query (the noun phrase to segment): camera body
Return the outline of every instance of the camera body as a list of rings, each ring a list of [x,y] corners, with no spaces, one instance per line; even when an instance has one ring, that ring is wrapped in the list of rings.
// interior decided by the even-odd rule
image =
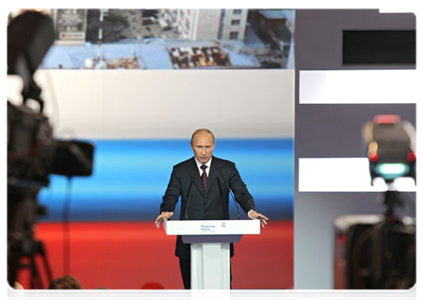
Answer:
[[[49,123],[48,118],[41,113],[33,112],[27,105],[16,106],[8,102],[8,132],[7,136],[8,160],[8,183],[16,185],[37,184],[41,186],[47,186],[49,183],[49,176],[51,172],[54,153],[56,142],[53,138],[53,129]]]
[[[415,137],[415,131],[412,125],[407,121],[402,121],[398,115],[376,115],[372,122],[367,122],[363,129],[363,135],[367,148],[367,156],[369,160],[370,173],[371,177],[371,183],[373,186],[373,180],[378,177],[383,178],[387,183],[392,182],[397,178],[402,177],[410,177],[416,180],[416,160]]]
[[[335,276],[334,289],[405,289],[410,288],[414,285],[416,278],[415,266],[416,266],[415,251],[416,247],[415,234],[416,227],[414,219],[407,217],[395,219],[388,219],[381,215],[349,215],[338,217],[335,221],[334,270]]]

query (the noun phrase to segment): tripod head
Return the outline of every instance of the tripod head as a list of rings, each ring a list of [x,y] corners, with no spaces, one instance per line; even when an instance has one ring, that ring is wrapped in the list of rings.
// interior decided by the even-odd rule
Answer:
[[[398,218],[397,212],[397,208],[402,207],[404,207],[404,199],[405,201],[403,194],[396,189],[394,184],[395,183],[391,182],[386,184],[388,184],[388,190],[382,194],[380,196],[379,200],[385,208],[384,213],[385,220],[392,222],[395,222]]]

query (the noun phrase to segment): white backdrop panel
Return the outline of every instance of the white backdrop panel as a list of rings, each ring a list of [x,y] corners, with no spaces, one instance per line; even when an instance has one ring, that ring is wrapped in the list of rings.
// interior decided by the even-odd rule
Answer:
[[[325,71],[300,71],[300,85],[299,100],[300,104],[342,104],[361,103],[365,104],[372,103],[417,103],[420,94],[419,91],[420,83],[416,70],[329,70]]]
[[[375,178],[373,187],[370,183],[371,179],[369,168],[369,162],[368,158],[362,157],[348,158],[300,158],[299,162],[298,179],[300,192],[378,192],[387,190],[387,186],[381,178]],[[395,187],[400,191],[416,191],[416,187],[413,178],[399,178],[395,180]]]
[[[43,95],[46,101],[46,114],[51,115],[58,136],[62,135],[65,129],[72,128],[78,138],[103,138],[107,139],[122,138],[187,138],[197,128],[204,127],[211,128],[219,138],[246,138],[250,137],[269,138],[293,137],[294,109],[294,70],[201,70],[173,71],[151,70],[39,70],[36,74],[36,80],[43,89]],[[17,85],[8,82],[9,88]],[[14,95],[15,103],[18,97]]]

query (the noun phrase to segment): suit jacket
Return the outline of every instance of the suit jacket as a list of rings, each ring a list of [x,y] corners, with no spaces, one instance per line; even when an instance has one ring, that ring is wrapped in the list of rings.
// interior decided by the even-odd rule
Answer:
[[[229,220],[229,191],[228,187],[233,191],[236,200],[247,214],[250,209],[256,210],[254,201],[247,188],[240,176],[233,162],[212,156],[206,191],[204,191],[200,174],[196,163],[194,157],[189,159],[174,166],[171,177],[160,207],[161,212],[166,211],[173,212],[178,201],[181,197],[181,209],[180,220]],[[177,236],[175,256],[187,259],[190,259],[190,245],[183,243],[180,236]],[[233,254],[233,248],[231,245],[231,257]]]

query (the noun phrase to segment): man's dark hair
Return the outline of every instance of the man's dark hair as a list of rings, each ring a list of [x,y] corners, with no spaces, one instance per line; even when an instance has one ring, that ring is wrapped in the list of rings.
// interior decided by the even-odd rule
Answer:
[[[81,283],[75,277],[68,275],[61,277],[57,278],[51,282],[45,295],[44,300],[80,300],[84,297],[84,293],[82,289]]]
[[[103,287],[97,287],[99,288],[92,289],[92,290],[88,292],[86,300],[117,300],[116,294],[110,289]]]

